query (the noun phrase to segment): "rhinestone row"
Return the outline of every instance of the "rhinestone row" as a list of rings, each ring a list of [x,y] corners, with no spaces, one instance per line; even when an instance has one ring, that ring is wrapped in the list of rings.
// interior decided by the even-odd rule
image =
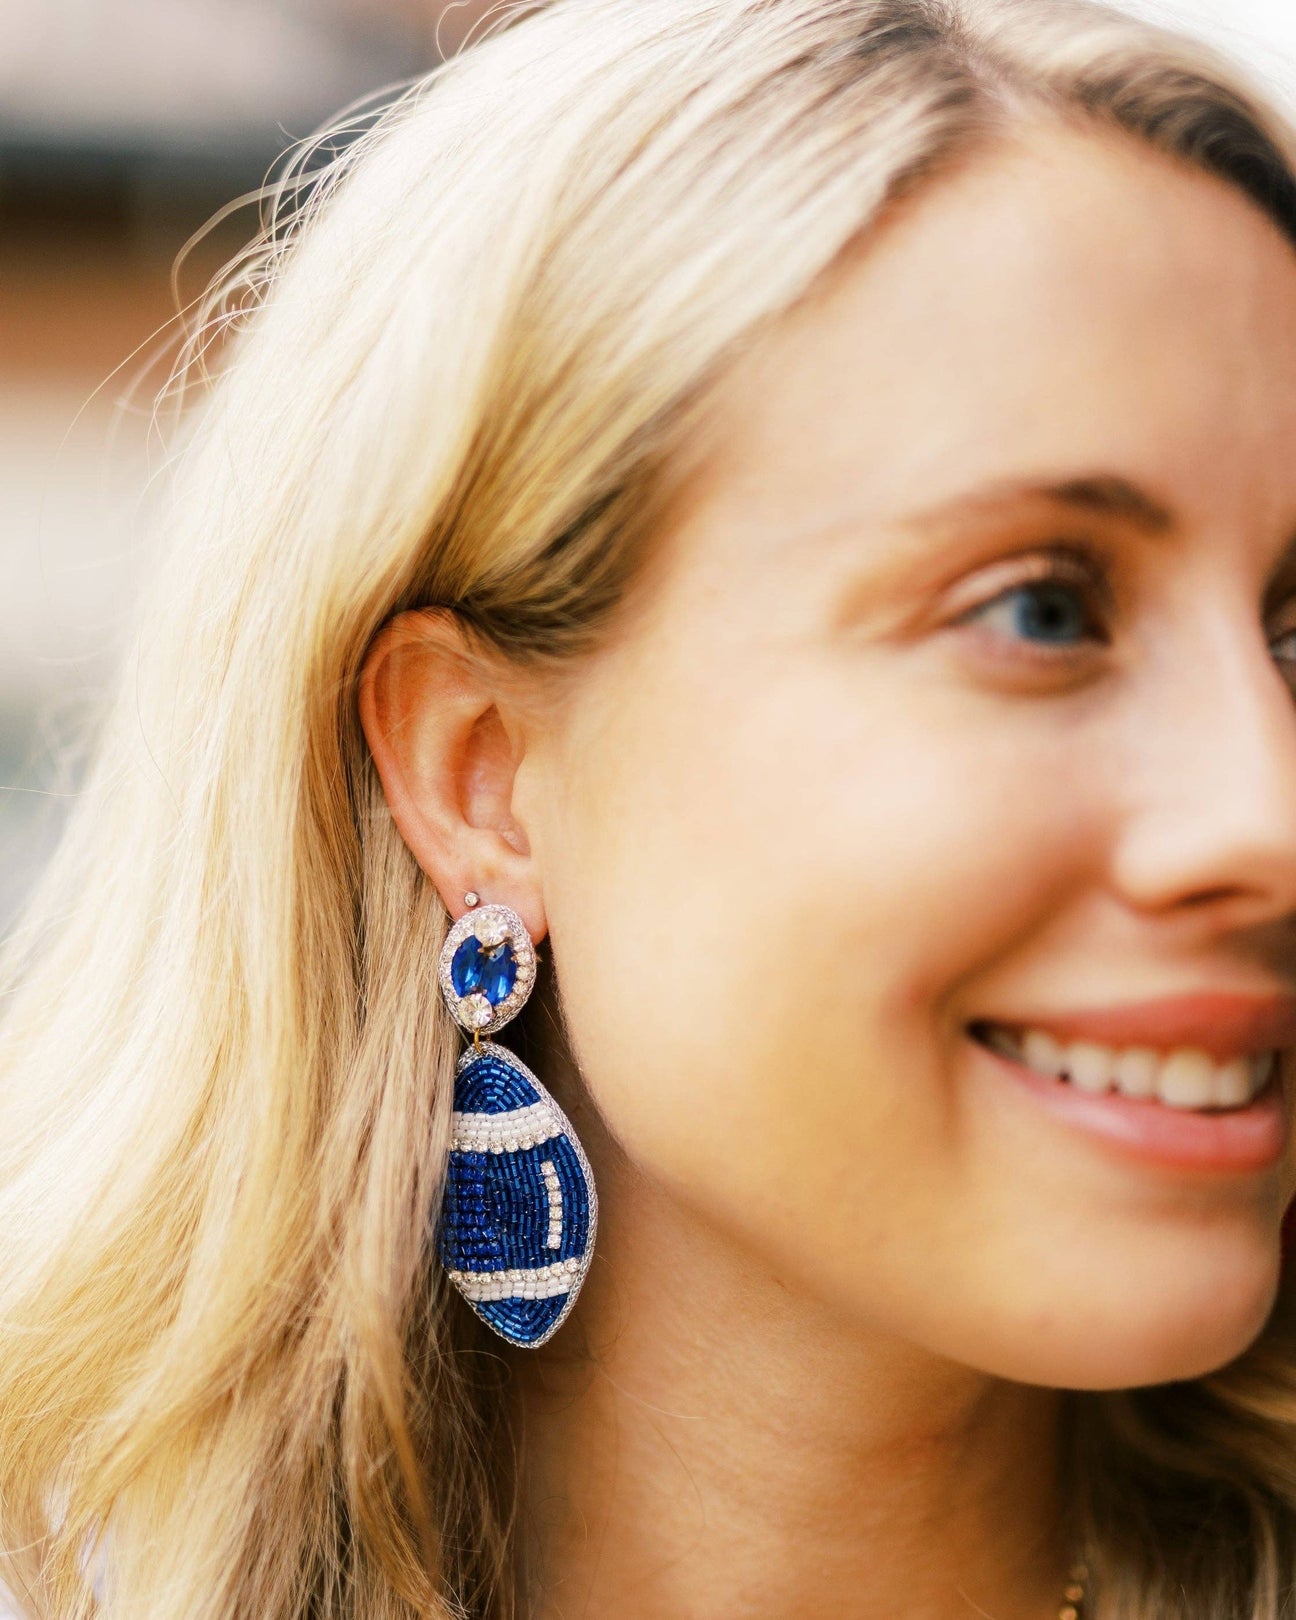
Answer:
[[[569,1292],[576,1275],[581,1269],[581,1260],[574,1257],[545,1266],[524,1270],[513,1269],[496,1272],[449,1271],[448,1277],[468,1298],[478,1300],[501,1300],[515,1298],[543,1298]]]
[[[549,1221],[546,1239],[546,1248],[557,1248],[561,1245],[563,1222],[563,1203],[560,1179],[553,1161],[547,1159],[542,1162],[540,1167],[546,1190],[549,1208]]]
[[[561,1127],[552,1110],[544,1101],[496,1115],[453,1112],[452,1117],[452,1146],[457,1151],[513,1152],[533,1148],[561,1133]]]

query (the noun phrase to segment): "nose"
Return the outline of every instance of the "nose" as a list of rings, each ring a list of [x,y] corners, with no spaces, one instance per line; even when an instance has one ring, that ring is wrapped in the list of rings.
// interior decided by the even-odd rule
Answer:
[[[1123,801],[1126,811],[1115,855],[1115,881],[1129,903],[1150,911],[1209,911],[1217,926],[1239,927],[1277,921],[1296,922],[1296,667],[1285,677],[1253,616],[1218,601],[1163,649],[1129,713]]]

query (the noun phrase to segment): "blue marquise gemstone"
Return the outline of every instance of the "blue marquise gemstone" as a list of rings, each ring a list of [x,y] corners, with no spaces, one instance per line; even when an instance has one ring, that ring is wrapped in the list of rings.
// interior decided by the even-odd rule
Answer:
[[[474,935],[468,935],[456,950],[451,963],[451,980],[456,993],[462,997],[479,991],[493,1005],[498,1005],[510,994],[516,981],[517,964],[510,941],[506,939],[496,946],[486,948]]]

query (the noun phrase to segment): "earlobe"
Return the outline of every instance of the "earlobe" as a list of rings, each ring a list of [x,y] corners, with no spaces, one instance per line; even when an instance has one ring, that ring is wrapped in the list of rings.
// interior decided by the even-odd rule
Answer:
[[[455,918],[464,910],[464,894],[473,889],[485,899],[508,904],[522,916],[534,939],[544,934],[544,918],[531,841],[512,811],[514,778],[521,755],[522,737],[503,715],[503,682],[493,679],[489,663],[467,643],[461,624],[449,609],[406,611],[387,623],[374,639],[362,668],[358,693],[359,716],[392,816],[401,835]]]

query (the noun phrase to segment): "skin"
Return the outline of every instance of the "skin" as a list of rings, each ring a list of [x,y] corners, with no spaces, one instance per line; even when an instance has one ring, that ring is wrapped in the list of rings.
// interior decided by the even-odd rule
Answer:
[[[597,1255],[572,1319],[544,1349],[516,1354],[527,1434],[524,1500],[541,1616],[1044,1619],[1056,1613],[1070,1543],[1054,1483],[1062,1392],[1186,1379],[1228,1363],[1256,1338],[1272,1305],[1293,1166],[1230,1174],[1136,1164],[1048,1114],[968,1038],[966,1022],[1199,990],[1290,990],[1296,980],[1295,576],[1283,566],[1296,518],[1296,253],[1251,202],[1223,184],[1117,138],[1041,126],[997,147],[914,198],[731,374],[713,402],[709,440],[612,635],[556,707],[457,664],[452,621],[405,614],[377,639],[365,671],[361,710],[397,825],[456,917],[467,889],[514,906],[551,951],[572,1048],[540,1072],[570,1109],[593,1164],[602,1206]],[[1121,478],[1156,498],[1169,517],[1154,533],[1125,508],[1004,491],[1024,483]],[[1091,551],[1042,601],[1035,577],[1045,548],[1060,540]],[[1051,637],[1034,609],[1062,613]]]

